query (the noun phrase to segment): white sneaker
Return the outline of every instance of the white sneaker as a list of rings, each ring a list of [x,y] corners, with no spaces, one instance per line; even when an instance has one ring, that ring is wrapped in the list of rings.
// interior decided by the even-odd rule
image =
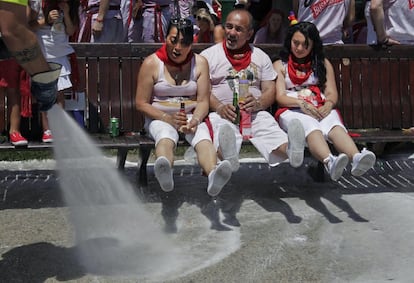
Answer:
[[[216,196],[220,193],[222,189],[230,179],[232,174],[232,170],[230,162],[227,160],[222,160],[217,166],[208,176],[208,184],[207,191],[210,196]]]
[[[239,169],[240,165],[239,162],[239,158],[237,150],[236,141],[236,137],[233,128],[229,125],[225,124],[220,127],[218,138],[219,140],[219,146],[221,150],[222,158],[229,161],[231,165],[232,171],[235,172]]]
[[[303,127],[301,123],[298,119],[294,119],[289,123],[288,128],[288,146],[287,153],[291,167],[297,168],[301,166],[303,162],[304,158],[304,150],[306,142],[305,137],[305,132]]]
[[[168,192],[172,191],[174,187],[173,174],[172,170],[171,165],[168,159],[163,156],[161,156],[156,159],[154,166],[154,170],[155,176],[159,182],[160,186],[163,191]]]
[[[328,158],[324,160],[326,170],[330,174],[331,180],[336,181],[340,179],[346,166],[347,166],[349,160],[346,154],[341,153],[337,156],[333,156],[331,153]]]
[[[376,161],[376,157],[374,153],[370,151],[365,148],[363,148],[363,150],[359,153],[355,154],[353,157],[351,173],[354,176],[360,176],[364,174],[366,172],[373,167]]]

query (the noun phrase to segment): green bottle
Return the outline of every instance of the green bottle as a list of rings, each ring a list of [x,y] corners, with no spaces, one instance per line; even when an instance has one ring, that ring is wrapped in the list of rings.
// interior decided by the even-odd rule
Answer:
[[[233,122],[234,124],[239,125],[240,123],[240,109],[238,101],[238,94],[236,90],[234,90],[233,93],[233,105],[236,109],[235,111],[237,115],[234,121]]]

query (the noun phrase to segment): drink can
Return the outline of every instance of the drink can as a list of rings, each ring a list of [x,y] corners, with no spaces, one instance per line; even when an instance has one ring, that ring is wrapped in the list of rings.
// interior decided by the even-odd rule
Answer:
[[[111,137],[115,137],[119,136],[119,118],[113,117],[111,118],[110,119],[109,132]]]

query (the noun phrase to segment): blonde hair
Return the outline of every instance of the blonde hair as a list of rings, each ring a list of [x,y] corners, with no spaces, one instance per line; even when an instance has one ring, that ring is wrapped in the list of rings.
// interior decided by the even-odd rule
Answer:
[[[196,18],[198,21],[198,18],[205,19],[209,22],[210,27],[210,31],[213,31],[214,29],[214,22],[212,17],[210,13],[205,8],[201,8],[197,10],[196,14]]]

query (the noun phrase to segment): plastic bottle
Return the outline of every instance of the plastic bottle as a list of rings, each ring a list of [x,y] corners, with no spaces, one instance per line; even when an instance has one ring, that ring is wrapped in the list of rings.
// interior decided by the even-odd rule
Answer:
[[[243,137],[243,140],[246,140],[252,138],[252,126],[251,113],[248,112],[243,110],[240,110],[240,131]]]
[[[242,135],[244,140],[248,139],[252,137],[251,132],[251,113],[248,112],[243,110],[240,110],[240,132]],[[249,92],[249,84],[250,86],[249,80],[246,79],[244,74],[243,73],[242,79],[239,80],[239,102],[244,101],[244,100]]]

